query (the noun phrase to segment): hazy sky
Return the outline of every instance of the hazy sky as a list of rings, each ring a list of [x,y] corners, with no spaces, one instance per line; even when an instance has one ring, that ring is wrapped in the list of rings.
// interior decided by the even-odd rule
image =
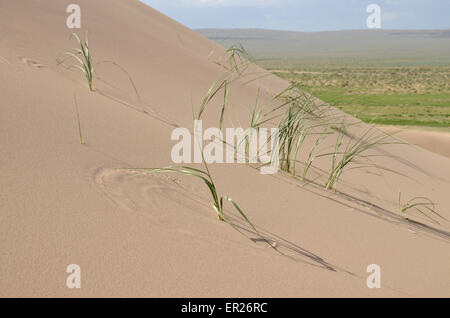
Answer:
[[[192,28],[259,28],[304,31],[343,30],[344,29],[365,29],[367,16],[366,9],[369,4],[378,4],[381,8],[381,29],[450,29],[450,0],[313,0],[141,0],[174,19]]]

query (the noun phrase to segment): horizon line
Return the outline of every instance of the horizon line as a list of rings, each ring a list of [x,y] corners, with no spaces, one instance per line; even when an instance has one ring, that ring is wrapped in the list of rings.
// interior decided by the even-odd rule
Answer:
[[[209,27],[201,27],[199,28],[190,28],[193,30],[251,30],[270,31],[283,32],[306,33],[313,33],[330,32],[334,32],[357,31],[450,31],[450,28],[438,29],[383,29],[385,28],[371,29],[366,28],[358,29],[346,29],[332,30],[310,31],[303,31],[284,29],[257,28],[231,28]]]

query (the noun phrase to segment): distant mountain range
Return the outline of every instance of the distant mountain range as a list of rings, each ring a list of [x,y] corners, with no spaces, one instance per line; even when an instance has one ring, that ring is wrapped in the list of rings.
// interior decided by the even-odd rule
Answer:
[[[311,63],[318,64],[355,64],[380,66],[443,65],[450,65],[450,29],[446,30],[360,30],[313,32],[301,32],[258,29],[198,29],[197,31],[212,40],[217,42],[226,47],[236,44],[241,44],[254,56],[263,60],[259,63],[276,67],[286,63],[290,65]]]

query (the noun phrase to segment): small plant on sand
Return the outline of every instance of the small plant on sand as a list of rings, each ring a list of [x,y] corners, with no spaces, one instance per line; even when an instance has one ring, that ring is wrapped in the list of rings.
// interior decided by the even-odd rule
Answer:
[[[186,166],[171,166],[163,168],[151,168],[127,169],[125,170],[138,171],[138,174],[147,175],[158,173],[179,173],[187,176],[191,176],[200,179],[208,188],[213,200],[212,207],[218,216],[218,219],[225,222],[241,234],[248,238],[248,236],[225,215],[225,203],[229,202],[250,227],[263,243],[264,242],[280,254],[294,260],[296,259],[284,253],[277,248],[277,243],[272,241],[272,242],[261,234],[234,200],[227,195],[221,196],[219,195],[208,166],[203,157],[204,170],[194,168]]]
[[[86,30],[86,38],[84,44],[76,33],[72,33],[72,37],[76,39],[80,48],[71,48],[72,52],[69,51],[62,54],[68,55],[76,60],[80,64],[73,66],[79,69],[83,72],[88,82],[89,88],[93,92],[93,81],[94,69],[91,54],[89,49],[88,32]]]
[[[204,170],[186,166],[172,166],[161,168],[152,168],[126,169],[128,170],[139,171],[139,174],[150,175],[148,174],[163,173],[179,173],[187,176],[191,176],[200,179],[208,188],[213,200],[212,207],[218,216],[219,220],[225,222],[244,236],[248,237],[241,229],[231,222],[231,221],[225,214],[225,203],[229,202],[242,217],[245,221],[258,236],[271,247],[281,254],[285,255],[277,249],[275,243],[272,243],[260,233],[234,200],[227,195],[220,196],[217,191],[217,189],[203,154],[203,149],[202,151],[202,161],[204,168]]]
[[[208,167],[204,161],[205,170],[198,169],[186,166],[172,166],[161,168],[154,168],[132,169],[133,170],[140,170],[142,174],[167,173],[180,173],[189,176],[195,177],[203,181],[208,188],[213,200],[212,207],[218,216],[219,220],[227,222],[229,224],[240,232],[227,218],[224,212],[224,202],[230,202],[240,214],[256,233],[259,233],[254,226],[236,203],[227,195],[219,196],[214,182]]]
[[[411,210],[414,210],[418,212],[426,217],[431,219],[430,214],[435,215],[439,217],[444,220],[447,220],[442,216],[436,212],[436,204],[426,197],[415,197],[411,199],[402,205],[401,202],[401,191],[399,194],[399,206],[402,213],[406,213]]]

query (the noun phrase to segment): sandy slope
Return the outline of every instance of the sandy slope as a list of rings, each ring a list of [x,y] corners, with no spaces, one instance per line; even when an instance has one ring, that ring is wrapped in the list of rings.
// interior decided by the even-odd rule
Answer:
[[[210,206],[210,199],[203,183],[180,176],[135,176],[116,167],[155,167],[171,165],[171,131],[176,126],[192,127],[192,104],[197,107],[209,86],[224,70],[214,62],[224,50],[208,40],[135,0],[80,0],[85,26],[89,21],[91,49],[96,61],[113,60],[123,66],[132,76],[140,95],[140,103],[126,75],[109,64],[98,65],[97,71],[110,85],[96,81],[97,92],[91,93],[80,73],[56,65],[57,55],[74,44],[65,25],[67,1],[15,0],[0,3],[0,146],[0,188],[0,296],[7,296],[329,296],[450,296],[449,222],[437,223],[414,214],[409,223],[399,216],[397,200],[399,191],[404,197],[427,196],[439,204],[438,211],[450,220],[450,160],[422,149],[405,145],[388,145],[379,149],[378,163],[410,177],[379,171],[351,170],[343,176],[338,193],[327,192],[312,183],[306,185],[283,174],[265,176],[247,165],[212,165],[211,169],[220,192],[233,197],[265,236],[276,242],[280,250],[294,257],[297,261],[282,256],[260,241],[253,242],[218,220]],[[247,123],[258,87],[276,93],[288,85],[273,75],[247,85],[236,85],[233,92],[233,109],[226,117],[226,128],[239,122]],[[66,289],[66,266],[71,263],[80,264],[82,273],[82,289]],[[382,289],[366,288],[366,267],[374,262],[382,268]],[[78,102],[85,144],[80,146],[74,108],[74,94]],[[217,126],[217,111],[208,111],[203,126]],[[229,209],[235,223],[247,226]],[[351,133],[358,134],[365,125],[360,125]],[[267,93],[262,102],[270,102]],[[252,71],[263,72],[255,66]]]
[[[445,130],[436,130],[423,128],[419,128],[388,126],[380,126],[379,128],[384,131],[388,133],[394,133],[396,137],[405,141],[413,145],[419,146],[436,153],[450,158],[450,132]]]

